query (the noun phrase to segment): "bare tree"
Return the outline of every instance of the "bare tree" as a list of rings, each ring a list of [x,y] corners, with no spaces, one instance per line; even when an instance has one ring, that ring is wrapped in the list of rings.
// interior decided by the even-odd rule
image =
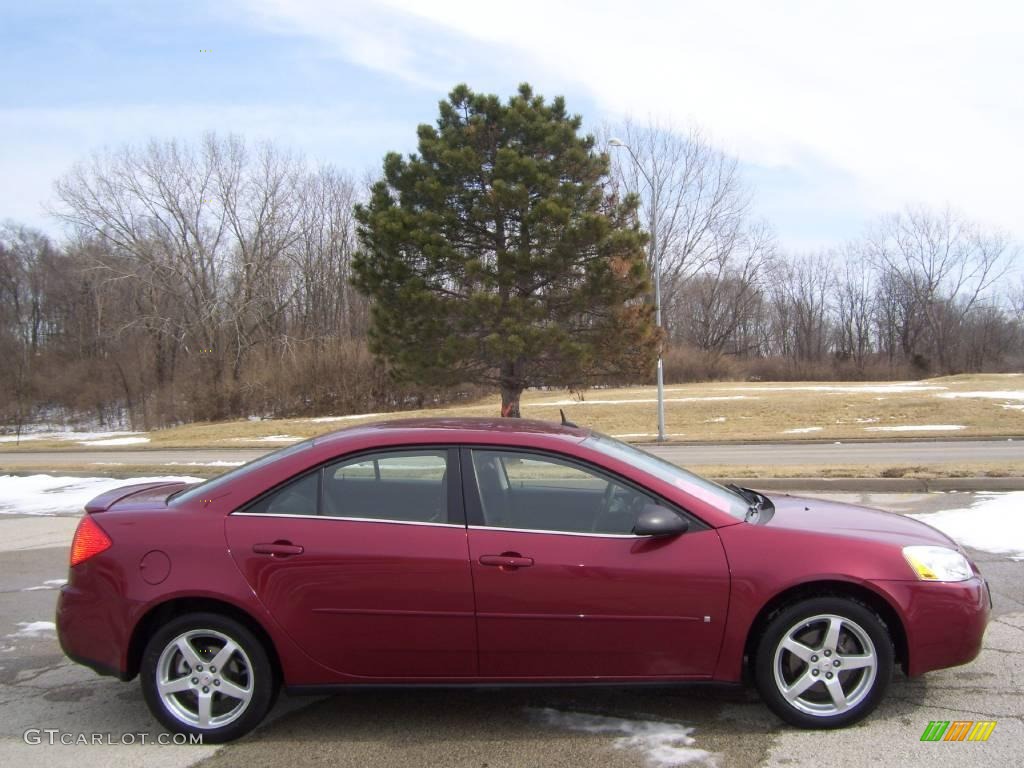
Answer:
[[[1021,277],[1015,285],[1009,289],[1009,306],[1015,317],[1016,322],[1024,324],[1024,277]]]
[[[5,383],[4,389],[13,396],[12,400],[0,404],[14,420],[18,437],[25,422],[30,420],[34,393],[34,362],[42,341],[44,330],[44,276],[45,262],[53,251],[49,241],[45,236],[26,228],[9,223],[0,228],[0,347],[5,363],[1,380]]]
[[[832,255],[821,253],[795,257],[777,263],[773,272],[770,291],[777,352],[797,362],[821,361],[827,353],[831,319],[828,302],[834,286],[834,264]]]
[[[127,324],[142,326],[153,341],[158,388],[163,389],[172,377],[178,354],[201,357],[211,399],[207,407],[209,419],[237,410],[237,395],[245,354],[263,338],[288,302],[288,293],[282,289],[287,254],[297,241],[298,212],[295,193],[301,176],[299,159],[265,144],[252,155],[238,136],[221,139],[211,134],[197,148],[172,141],[94,155],[90,163],[78,165],[56,184],[65,208],[59,215],[76,228],[81,239],[95,238],[107,246],[93,266],[107,282],[124,281],[132,285],[136,314]],[[224,373],[230,373],[232,385],[229,392],[224,385]]]
[[[700,350],[720,355],[726,352],[738,355],[749,354],[755,350],[756,341],[748,336],[739,334],[740,329],[747,327],[760,306],[766,274],[774,258],[774,242],[771,232],[765,227],[752,227],[742,235],[743,242],[737,247],[718,255],[709,261],[683,284],[679,292],[680,310],[677,315],[677,336]]]
[[[298,282],[294,311],[296,330],[303,338],[325,340],[343,333],[349,336],[362,336],[366,331],[367,302],[351,285],[351,261],[355,248],[355,225],[353,207],[358,198],[356,183],[349,175],[327,166],[305,176],[300,191],[302,210],[299,240],[295,249],[293,278]]]
[[[740,176],[737,160],[718,149],[696,128],[678,133],[670,123],[651,120],[641,126],[628,119],[622,126],[606,126],[603,130],[605,142],[613,136],[620,138],[629,148],[613,153],[612,177],[626,192],[639,195],[641,221],[653,236],[655,247],[650,270],[654,270],[654,261],[660,261],[663,313],[669,321],[665,323],[671,335],[673,320],[683,311],[682,288],[687,280],[714,263],[716,270],[759,238],[749,230],[751,193]]]
[[[969,314],[981,304],[990,300],[990,290],[1006,272],[1014,250],[1008,237],[1003,233],[985,229],[948,209],[938,212],[921,207],[910,207],[903,212],[884,217],[871,230],[866,241],[869,259],[876,269],[885,275],[894,293],[901,294],[904,307],[919,319],[927,333],[924,343],[927,352],[944,374],[954,372],[959,339],[958,333]],[[910,330],[905,328],[904,340],[907,354],[916,352],[910,344]]]
[[[835,352],[840,359],[850,360],[862,371],[874,349],[873,334],[875,323],[875,293],[874,278],[859,243],[848,246],[836,256],[836,261],[841,261],[843,265],[834,284],[835,332]]]

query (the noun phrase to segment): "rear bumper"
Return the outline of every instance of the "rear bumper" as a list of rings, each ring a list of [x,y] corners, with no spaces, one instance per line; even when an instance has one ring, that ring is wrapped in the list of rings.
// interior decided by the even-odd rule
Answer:
[[[979,575],[962,582],[884,581],[871,582],[877,589],[885,594],[900,610],[906,634],[908,655],[907,674],[913,677],[929,671],[969,663],[979,654],[991,611],[991,598],[987,583]]]
[[[131,678],[121,670],[108,666],[101,662],[95,660],[82,657],[66,649],[63,649],[66,656],[72,661],[78,664],[88,667],[101,676],[105,676],[114,677],[122,681],[127,681]]]
[[[58,640],[62,650],[69,659],[92,669],[99,674],[116,677],[121,680],[127,680],[132,677],[126,672],[124,663],[126,642],[123,622],[111,613],[111,605],[70,585],[65,585],[61,589],[58,599],[55,625]]]

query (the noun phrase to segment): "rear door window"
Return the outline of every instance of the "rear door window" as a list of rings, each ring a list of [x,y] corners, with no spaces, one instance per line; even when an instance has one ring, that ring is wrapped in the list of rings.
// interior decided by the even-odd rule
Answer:
[[[448,451],[443,449],[390,452],[364,455],[326,466],[324,471],[321,514],[332,517],[406,522],[447,523]]]
[[[259,499],[244,509],[245,513],[275,515],[291,515],[314,516],[318,514],[318,503],[320,471],[314,471],[290,482]]]

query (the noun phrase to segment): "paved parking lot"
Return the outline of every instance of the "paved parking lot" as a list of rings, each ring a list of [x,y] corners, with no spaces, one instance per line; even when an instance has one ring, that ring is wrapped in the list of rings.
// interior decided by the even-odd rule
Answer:
[[[280,699],[271,720],[246,739],[225,747],[154,745],[161,732],[145,708],[138,683],[122,684],[71,663],[61,655],[51,627],[58,584],[66,575],[67,549],[77,518],[0,516],[0,764],[86,767],[111,765],[222,766],[463,766],[467,767],[705,765],[730,766],[857,766],[896,761],[905,766],[1018,765],[1024,725],[1024,563],[1004,556],[973,552],[994,591],[995,613],[981,656],[972,664],[910,680],[898,674],[886,702],[864,723],[843,731],[803,732],[782,725],[748,689],[707,685],[667,688],[591,688],[357,691],[327,698]],[[916,513],[970,505],[971,494],[816,494],[827,498]],[[987,743],[921,743],[920,737],[929,720],[998,720]],[[98,734],[107,743],[72,746],[59,744],[60,734]],[[51,746],[45,729],[58,729]]]

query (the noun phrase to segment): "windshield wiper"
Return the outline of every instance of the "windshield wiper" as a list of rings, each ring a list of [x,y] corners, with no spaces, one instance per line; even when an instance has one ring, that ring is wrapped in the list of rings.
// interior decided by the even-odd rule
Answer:
[[[756,494],[733,483],[729,483],[726,487],[741,497],[747,502],[748,508],[744,518],[744,522],[751,522],[756,520],[760,512],[759,502]]]
[[[758,502],[757,494],[747,489],[742,488],[733,483],[729,483],[726,487],[740,496],[751,505],[756,505]]]
[[[744,518],[746,522],[756,522],[763,510],[774,511],[774,506],[768,497],[750,489],[742,488],[731,482],[727,487],[739,495],[747,501],[749,505],[748,510]]]
[[[774,513],[774,505],[770,499],[762,494],[755,491],[750,491],[758,499],[757,505],[760,510],[766,510]]]

